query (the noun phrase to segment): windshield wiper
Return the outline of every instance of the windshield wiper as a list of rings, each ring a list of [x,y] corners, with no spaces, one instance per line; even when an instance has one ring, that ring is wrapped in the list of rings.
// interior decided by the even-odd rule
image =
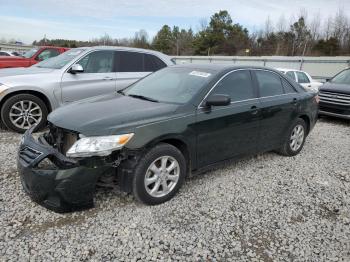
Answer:
[[[153,102],[159,102],[158,100],[144,96],[140,95],[133,94],[129,94],[128,96],[141,99]]]
[[[125,95],[125,94],[123,90],[118,90],[117,93],[120,94]]]

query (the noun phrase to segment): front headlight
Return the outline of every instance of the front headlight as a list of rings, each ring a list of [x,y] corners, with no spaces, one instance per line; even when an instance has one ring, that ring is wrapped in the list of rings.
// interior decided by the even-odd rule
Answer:
[[[67,151],[66,155],[69,157],[79,157],[102,156],[106,156],[110,154],[114,151],[120,149],[135,135],[131,133],[129,134],[105,136],[88,137],[84,137],[75,142],[71,148]]]

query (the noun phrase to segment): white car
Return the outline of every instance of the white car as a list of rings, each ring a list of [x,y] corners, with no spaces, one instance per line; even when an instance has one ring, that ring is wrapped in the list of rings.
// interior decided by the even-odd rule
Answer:
[[[0,49],[0,56],[15,56],[15,55],[8,51],[1,51]]]
[[[313,78],[306,72],[298,70],[292,69],[277,68],[277,70],[284,74],[288,76],[295,81],[301,85],[305,88],[309,90],[311,90],[318,91],[319,89],[323,84],[323,83],[313,80]]]

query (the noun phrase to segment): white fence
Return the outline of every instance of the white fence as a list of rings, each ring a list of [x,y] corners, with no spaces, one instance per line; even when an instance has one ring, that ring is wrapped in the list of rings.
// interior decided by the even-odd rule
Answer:
[[[34,47],[30,45],[22,45],[10,44],[6,44],[0,43],[0,50],[9,51],[25,51],[29,50]]]
[[[273,68],[285,68],[302,70],[307,72],[316,79],[321,79],[330,78],[343,69],[350,67],[350,57],[292,57],[270,56],[253,57],[235,56],[176,56],[175,59],[177,64],[184,63],[208,63],[240,65],[261,66],[265,66]]]

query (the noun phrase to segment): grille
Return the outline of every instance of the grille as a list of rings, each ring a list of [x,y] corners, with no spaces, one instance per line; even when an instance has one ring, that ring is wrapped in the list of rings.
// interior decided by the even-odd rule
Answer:
[[[43,153],[29,147],[26,147],[21,150],[20,151],[19,156],[25,163],[29,164],[39,157],[39,156]]]
[[[350,95],[340,93],[336,93],[330,92],[320,91],[319,95],[321,103],[322,102],[340,105],[350,105]]]

